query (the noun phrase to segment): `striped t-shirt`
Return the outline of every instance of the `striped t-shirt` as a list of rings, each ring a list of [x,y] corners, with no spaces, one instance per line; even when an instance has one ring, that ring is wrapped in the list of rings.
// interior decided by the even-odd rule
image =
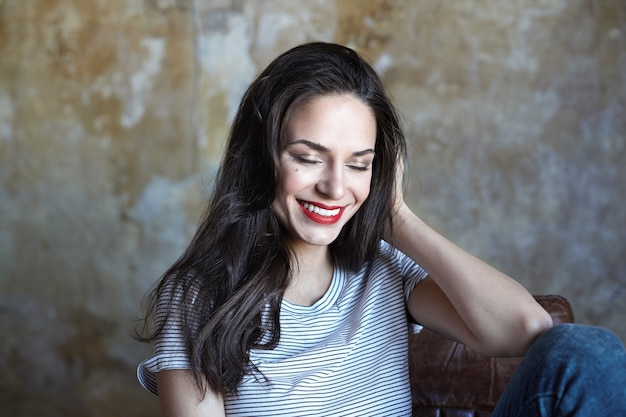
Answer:
[[[252,374],[245,376],[237,395],[227,395],[224,400],[227,416],[361,416],[366,415],[411,416],[411,398],[408,371],[408,325],[406,301],[415,285],[428,274],[406,256],[386,243],[381,241],[381,250],[367,279],[365,267],[357,273],[348,272],[336,265],[330,287],[324,296],[312,306],[300,306],[283,299],[280,314],[280,342],[274,350],[251,350],[250,360],[264,376]],[[138,368],[138,378],[142,385],[152,393],[157,394],[155,373],[167,369],[188,369],[190,365],[181,343],[175,334],[168,334],[155,344],[155,355],[141,363]]]

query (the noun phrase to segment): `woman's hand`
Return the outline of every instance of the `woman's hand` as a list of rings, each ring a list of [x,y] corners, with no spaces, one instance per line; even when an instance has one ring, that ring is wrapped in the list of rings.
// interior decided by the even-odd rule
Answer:
[[[397,223],[402,220],[401,212],[404,210],[409,210],[404,200],[403,182],[405,165],[402,156],[398,154],[397,160],[395,177],[395,186],[392,198],[393,201],[392,206],[392,229],[387,229],[385,233],[385,240],[393,245],[394,235],[394,230],[397,230],[401,228]]]
[[[404,162],[402,155],[399,155],[397,158],[395,181],[395,186],[393,198],[394,203],[393,206],[393,216],[395,216],[401,208],[405,205],[404,198],[404,171],[405,167]]]

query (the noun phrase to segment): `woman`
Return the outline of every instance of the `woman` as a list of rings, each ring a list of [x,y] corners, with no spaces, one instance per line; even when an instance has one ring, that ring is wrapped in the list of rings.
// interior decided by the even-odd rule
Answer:
[[[137,371],[142,384],[159,396],[164,416],[263,415],[411,415],[407,362],[408,322],[427,326],[486,355],[523,355],[534,340],[553,325],[550,317],[518,283],[453,245],[422,222],[405,204],[401,190],[402,156],[405,144],[398,117],[376,72],[351,49],[334,44],[312,43],[293,48],[277,58],[254,80],[242,99],[204,219],[185,253],[167,272],[151,294],[148,311],[155,327],[143,340],[156,342],[155,356],[142,363]],[[524,389],[532,376],[525,375],[516,386]]]

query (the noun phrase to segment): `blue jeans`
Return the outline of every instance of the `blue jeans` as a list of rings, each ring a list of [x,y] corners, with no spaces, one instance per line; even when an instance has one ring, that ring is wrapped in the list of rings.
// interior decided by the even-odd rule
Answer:
[[[506,388],[491,417],[573,417],[626,416],[626,352],[620,340],[611,332],[603,328],[574,324],[560,324],[541,334],[530,347]]]

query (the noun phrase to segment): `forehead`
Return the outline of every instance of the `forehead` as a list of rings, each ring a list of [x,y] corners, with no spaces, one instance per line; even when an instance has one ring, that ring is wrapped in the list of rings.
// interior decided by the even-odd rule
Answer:
[[[373,147],[376,139],[376,119],[373,110],[359,98],[351,94],[336,94],[315,97],[295,107],[286,121],[285,126],[284,145],[293,140],[304,139],[326,144],[349,141],[353,144],[361,143],[367,147]]]

